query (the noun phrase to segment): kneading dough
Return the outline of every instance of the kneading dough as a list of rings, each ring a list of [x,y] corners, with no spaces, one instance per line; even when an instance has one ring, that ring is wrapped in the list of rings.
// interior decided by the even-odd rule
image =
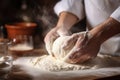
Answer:
[[[69,37],[70,36],[64,36],[57,38],[54,42],[52,46],[52,51],[56,58],[62,60],[69,52],[69,51],[73,48],[74,44],[72,41],[69,45],[69,48],[65,50],[62,48],[62,46],[64,43]]]
[[[52,46],[52,52],[54,53],[55,57],[53,57],[50,55],[46,55],[38,58],[34,60],[31,60],[31,61],[36,69],[37,68],[44,70],[53,71],[63,71],[76,70],[80,70],[83,69],[81,70],[86,69],[92,68],[96,65],[91,64],[90,66],[88,63],[84,64],[70,64],[63,61],[63,59],[69,52],[73,47],[74,46],[74,42],[71,42],[69,45],[69,49],[68,47],[65,51],[62,47],[62,43],[63,45],[64,43],[69,37],[70,36],[63,36],[58,38],[52,43],[54,44],[50,46]]]
[[[65,43],[63,42],[69,38],[69,36],[63,36],[65,37],[60,37],[54,41],[53,45],[50,46],[52,46],[52,50],[55,56],[55,57],[50,56],[52,55],[46,55],[33,59],[30,60],[30,64],[31,62],[33,67],[34,65],[34,67],[42,70],[53,71],[63,71],[76,70],[91,69],[101,68],[106,67],[113,67],[113,66],[115,67],[120,66],[120,60],[119,62],[114,59],[114,58],[107,56],[102,55],[98,55],[95,59],[91,60],[88,61],[81,64],[71,64],[67,63],[62,60],[69,52],[72,48],[73,48],[74,44],[72,41],[69,45],[70,45],[69,49],[65,50],[62,48],[62,44]]]

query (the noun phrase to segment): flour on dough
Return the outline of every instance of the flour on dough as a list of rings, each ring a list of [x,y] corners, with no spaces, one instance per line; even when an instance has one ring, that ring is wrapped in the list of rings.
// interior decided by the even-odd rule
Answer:
[[[61,36],[63,37],[59,37],[52,43],[54,44],[50,46],[52,46],[52,51],[56,58],[61,60],[68,54],[70,50],[74,47],[75,43],[72,41],[68,44],[69,46],[70,47],[65,50],[62,48],[62,46],[66,40],[70,38],[70,36]]]

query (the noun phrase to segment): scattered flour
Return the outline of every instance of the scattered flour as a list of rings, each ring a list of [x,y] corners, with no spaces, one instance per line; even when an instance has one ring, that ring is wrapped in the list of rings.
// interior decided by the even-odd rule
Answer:
[[[63,59],[69,52],[74,45],[74,42],[72,42],[68,45],[70,45],[69,49],[66,50],[62,49],[62,44],[64,44],[64,41],[70,37],[68,36],[63,36],[65,37],[60,37],[54,41],[53,45],[50,46],[52,46],[52,50],[55,56],[56,57],[49,56],[51,55],[46,55],[39,57],[33,59],[33,57],[30,61],[31,64],[32,62],[33,67],[43,70],[52,71],[64,71],[77,70],[92,69],[101,68],[103,67],[120,66],[120,60],[119,62],[117,61],[113,58],[109,56],[102,55],[98,55],[95,59],[92,59],[81,64],[73,64],[67,63],[64,61],[63,60]]]
[[[33,67],[41,70],[50,71],[66,71],[77,70],[92,69],[102,68],[109,67],[116,67],[120,66],[120,62],[119,60],[115,58],[110,56],[98,55],[95,59],[87,61],[81,64],[70,64],[54,58],[55,57],[53,57],[49,55],[43,55],[43,56],[35,58],[31,58],[29,61],[30,65],[31,63]]]
[[[42,70],[53,71],[63,71],[74,70],[87,69],[91,68],[92,66],[85,65],[87,66],[75,64],[71,64],[58,60],[51,56],[45,55],[41,57],[39,57],[37,58],[33,60],[33,59],[30,60],[30,64],[31,62],[35,68],[38,68]]]

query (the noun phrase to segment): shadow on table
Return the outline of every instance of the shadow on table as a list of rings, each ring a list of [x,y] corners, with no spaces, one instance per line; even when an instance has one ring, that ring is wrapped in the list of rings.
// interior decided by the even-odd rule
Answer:
[[[7,80],[33,80],[33,79],[30,74],[29,76],[25,71],[21,70],[19,66],[14,65],[11,72],[10,71],[9,76]]]

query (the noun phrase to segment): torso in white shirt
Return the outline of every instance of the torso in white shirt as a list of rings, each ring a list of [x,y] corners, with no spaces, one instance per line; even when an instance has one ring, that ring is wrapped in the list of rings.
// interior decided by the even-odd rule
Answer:
[[[89,24],[88,26],[94,27],[99,24],[106,20],[120,5],[120,0],[85,0],[85,10],[87,21],[88,25]],[[106,54],[119,55],[120,57],[120,34],[117,35],[104,42],[101,48],[100,52]]]
[[[83,7],[85,11],[85,14],[87,22],[87,26],[89,26],[93,28],[97,25],[101,23],[106,20],[106,19],[110,17],[110,16],[120,5],[120,0],[62,0],[55,8],[55,12],[59,15],[60,12],[64,11],[68,11],[73,13],[73,14],[75,13],[77,17],[78,15],[79,19],[82,19],[84,16]],[[100,52],[103,53],[107,54],[118,55],[120,56],[120,34],[117,35],[104,42],[101,48]],[[83,3],[80,2],[84,1],[84,6],[79,6]],[[75,2],[76,1],[78,2]],[[83,12],[80,12],[81,11]]]
[[[119,5],[120,7],[120,0],[86,0],[84,1],[85,5],[85,11],[88,23],[89,23],[91,27],[93,27],[99,24],[107,19],[118,7]]]

